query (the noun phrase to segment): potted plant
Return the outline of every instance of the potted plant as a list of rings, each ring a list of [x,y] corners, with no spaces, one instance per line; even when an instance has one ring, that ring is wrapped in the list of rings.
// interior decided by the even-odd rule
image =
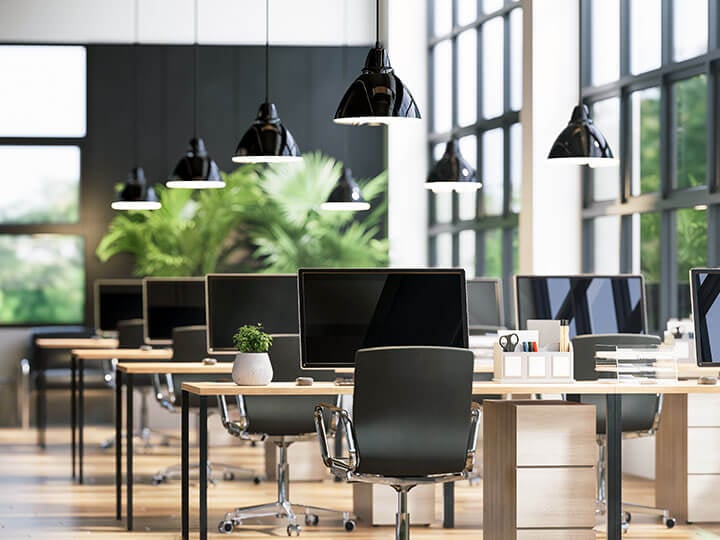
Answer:
[[[270,347],[272,343],[272,337],[263,331],[263,326],[259,323],[255,325],[245,325],[239,328],[233,336],[233,342],[238,351],[233,364],[232,377],[234,382],[239,385],[266,385],[270,383],[273,376],[273,372],[268,353]]]

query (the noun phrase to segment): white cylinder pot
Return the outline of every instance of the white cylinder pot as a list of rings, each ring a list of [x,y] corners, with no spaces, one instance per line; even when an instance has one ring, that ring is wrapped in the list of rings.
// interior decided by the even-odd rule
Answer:
[[[267,385],[272,381],[273,373],[272,367],[268,353],[250,353],[238,352],[233,363],[232,376],[233,381],[238,385]]]

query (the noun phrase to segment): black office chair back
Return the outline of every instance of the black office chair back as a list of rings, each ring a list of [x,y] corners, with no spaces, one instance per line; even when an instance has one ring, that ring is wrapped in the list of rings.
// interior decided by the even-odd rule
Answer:
[[[473,373],[473,353],[467,349],[436,347],[386,347],[358,350],[356,355],[353,415],[360,460],[357,472],[395,477],[409,477],[458,472],[464,470],[470,425],[470,413]]]
[[[595,380],[599,377],[595,369],[595,353],[598,347],[606,348],[618,346],[633,347],[651,347],[660,345],[661,339],[655,335],[633,334],[598,334],[577,336],[573,339],[574,363],[575,369],[580,369],[580,376],[575,372],[575,380]],[[622,412],[621,423],[623,432],[648,432],[654,427],[656,415],[658,411],[660,396],[652,394],[644,395],[622,395]],[[596,429],[597,434],[606,434],[606,401],[604,396],[582,394],[579,398],[580,402],[595,405],[597,422]],[[615,376],[611,372],[602,376]]]
[[[135,349],[144,345],[143,319],[131,319],[127,320],[118,321],[117,330],[118,348],[124,348]]]
[[[46,349],[37,347],[35,344],[36,339],[51,338],[89,338],[93,335],[90,329],[82,326],[60,326],[58,327],[40,327],[32,328],[30,332],[28,348],[28,358],[31,363],[31,370],[69,369],[71,365],[69,351],[61,349]]]
[[[320,402],[335,403],[335,396],[246,396],[244,400],[249,423],[248,429],[251,433],[264,434],[272,436],[287,436],[307,434],[315,431],[313,416],[314,408]],[[301,369],[299,355],[299,338],[295,336],[275,336],[269,353],[273,371],[273,382],[294,382],[298,376],[309,376],[318,381],[331,381],[334,377],[334,372],[325,370],[309,371]]]
[[[174,328],[172,334],[173,362],[200,362],[208,356],[207,349],[206,326],[202,325],[195,325]],[[178,407],[182,404],[182,397],[181,386],[183,382],[209,382],[229,379],[229,375],[211,374],[172,374],[172,380],[175,391]],[[197,407],[200,403],[194,396],[188,406]],[[209,399],[208,404],[213,407],[215,401]],[[229,360],[229,358],[218,358],[218,360]]]

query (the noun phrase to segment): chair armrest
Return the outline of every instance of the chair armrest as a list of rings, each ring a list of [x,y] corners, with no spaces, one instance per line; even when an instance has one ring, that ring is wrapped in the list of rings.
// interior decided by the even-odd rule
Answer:
[[[346,475],[355,471],[359,462],[359,456],[357,452],[356,438],[354,428],[348,412],[344,409],[335,405],[325,403],[321,403],[315,407],[314,414],[314,421],[319,440],[322,459],[326,467],[330,468],[333,472]],[[332,413],[334,418],[338,418],[343,424],[347,442],[348,452],[348,458],[336,457],[331,457],[328,442],[328,433],[325,424],[324,414],[326,410]]]
[[[152,377],[153,389],[155,394],[155,398],[162,407],[170,411],[174,411],[175,407],[175,397],[168,385],[172,385],[171,379],[166,374],[165,379],[165,385],[163,385],[160,374],[153,374]]]
[[[472,471],[475,459],[476,451],[476,444],[479,428],[479,421],[482,410],[482,406],[476,402],[471,402],[471,417],[470,430],[467,445],[466,464],[465,469],[468,473]]]
[[[244,399],[242,395],[236,396],[239,419],[233,420],[230,416],[226,395],[217,395],[218,406],[220,411],[221,423],[228,433],[243,440],[258,441],[264,441],[267,436],[254,434],[248,432],[249,422],[245,409]]]

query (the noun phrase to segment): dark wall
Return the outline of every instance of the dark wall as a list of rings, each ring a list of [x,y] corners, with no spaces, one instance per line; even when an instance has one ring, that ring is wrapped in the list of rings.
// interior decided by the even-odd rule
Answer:
[[[138,119],[137,163],[144,168],[149,181],[161,184],[185,150],[193,132],[193,66],[194,48],[190,46],[138,46],[136,52],[132,45],[89,45],[87,49],[87,137],[82,146],[82,179],[81,222],[86,241],[87,294],[86,319],[92,321],[92,283],[100,277],[129,277],[132,272],[132,256],[117,256],[106,263],[100,263],[94,252],[114,213],[110,206],[115,184],[124,180],[135,161],[135,120]],[[276,103],[284,124],[291,131],[303,152],[318,150],[342,160],[347,161],[357,178],[373,177],[384,169],[384,129],[338,126],[331,121],[343,93],[363,64],[367,47],[270,47],[270,100]],[[231,156],[239,139],[254,118],[265,92],[264,47],[248,46],[200,46],[199,50],[197,117],[198,135],[204,138],[210,154],[224,171],[233,170]],[[135,114],[135,61],[138,57],[138,110]]]

